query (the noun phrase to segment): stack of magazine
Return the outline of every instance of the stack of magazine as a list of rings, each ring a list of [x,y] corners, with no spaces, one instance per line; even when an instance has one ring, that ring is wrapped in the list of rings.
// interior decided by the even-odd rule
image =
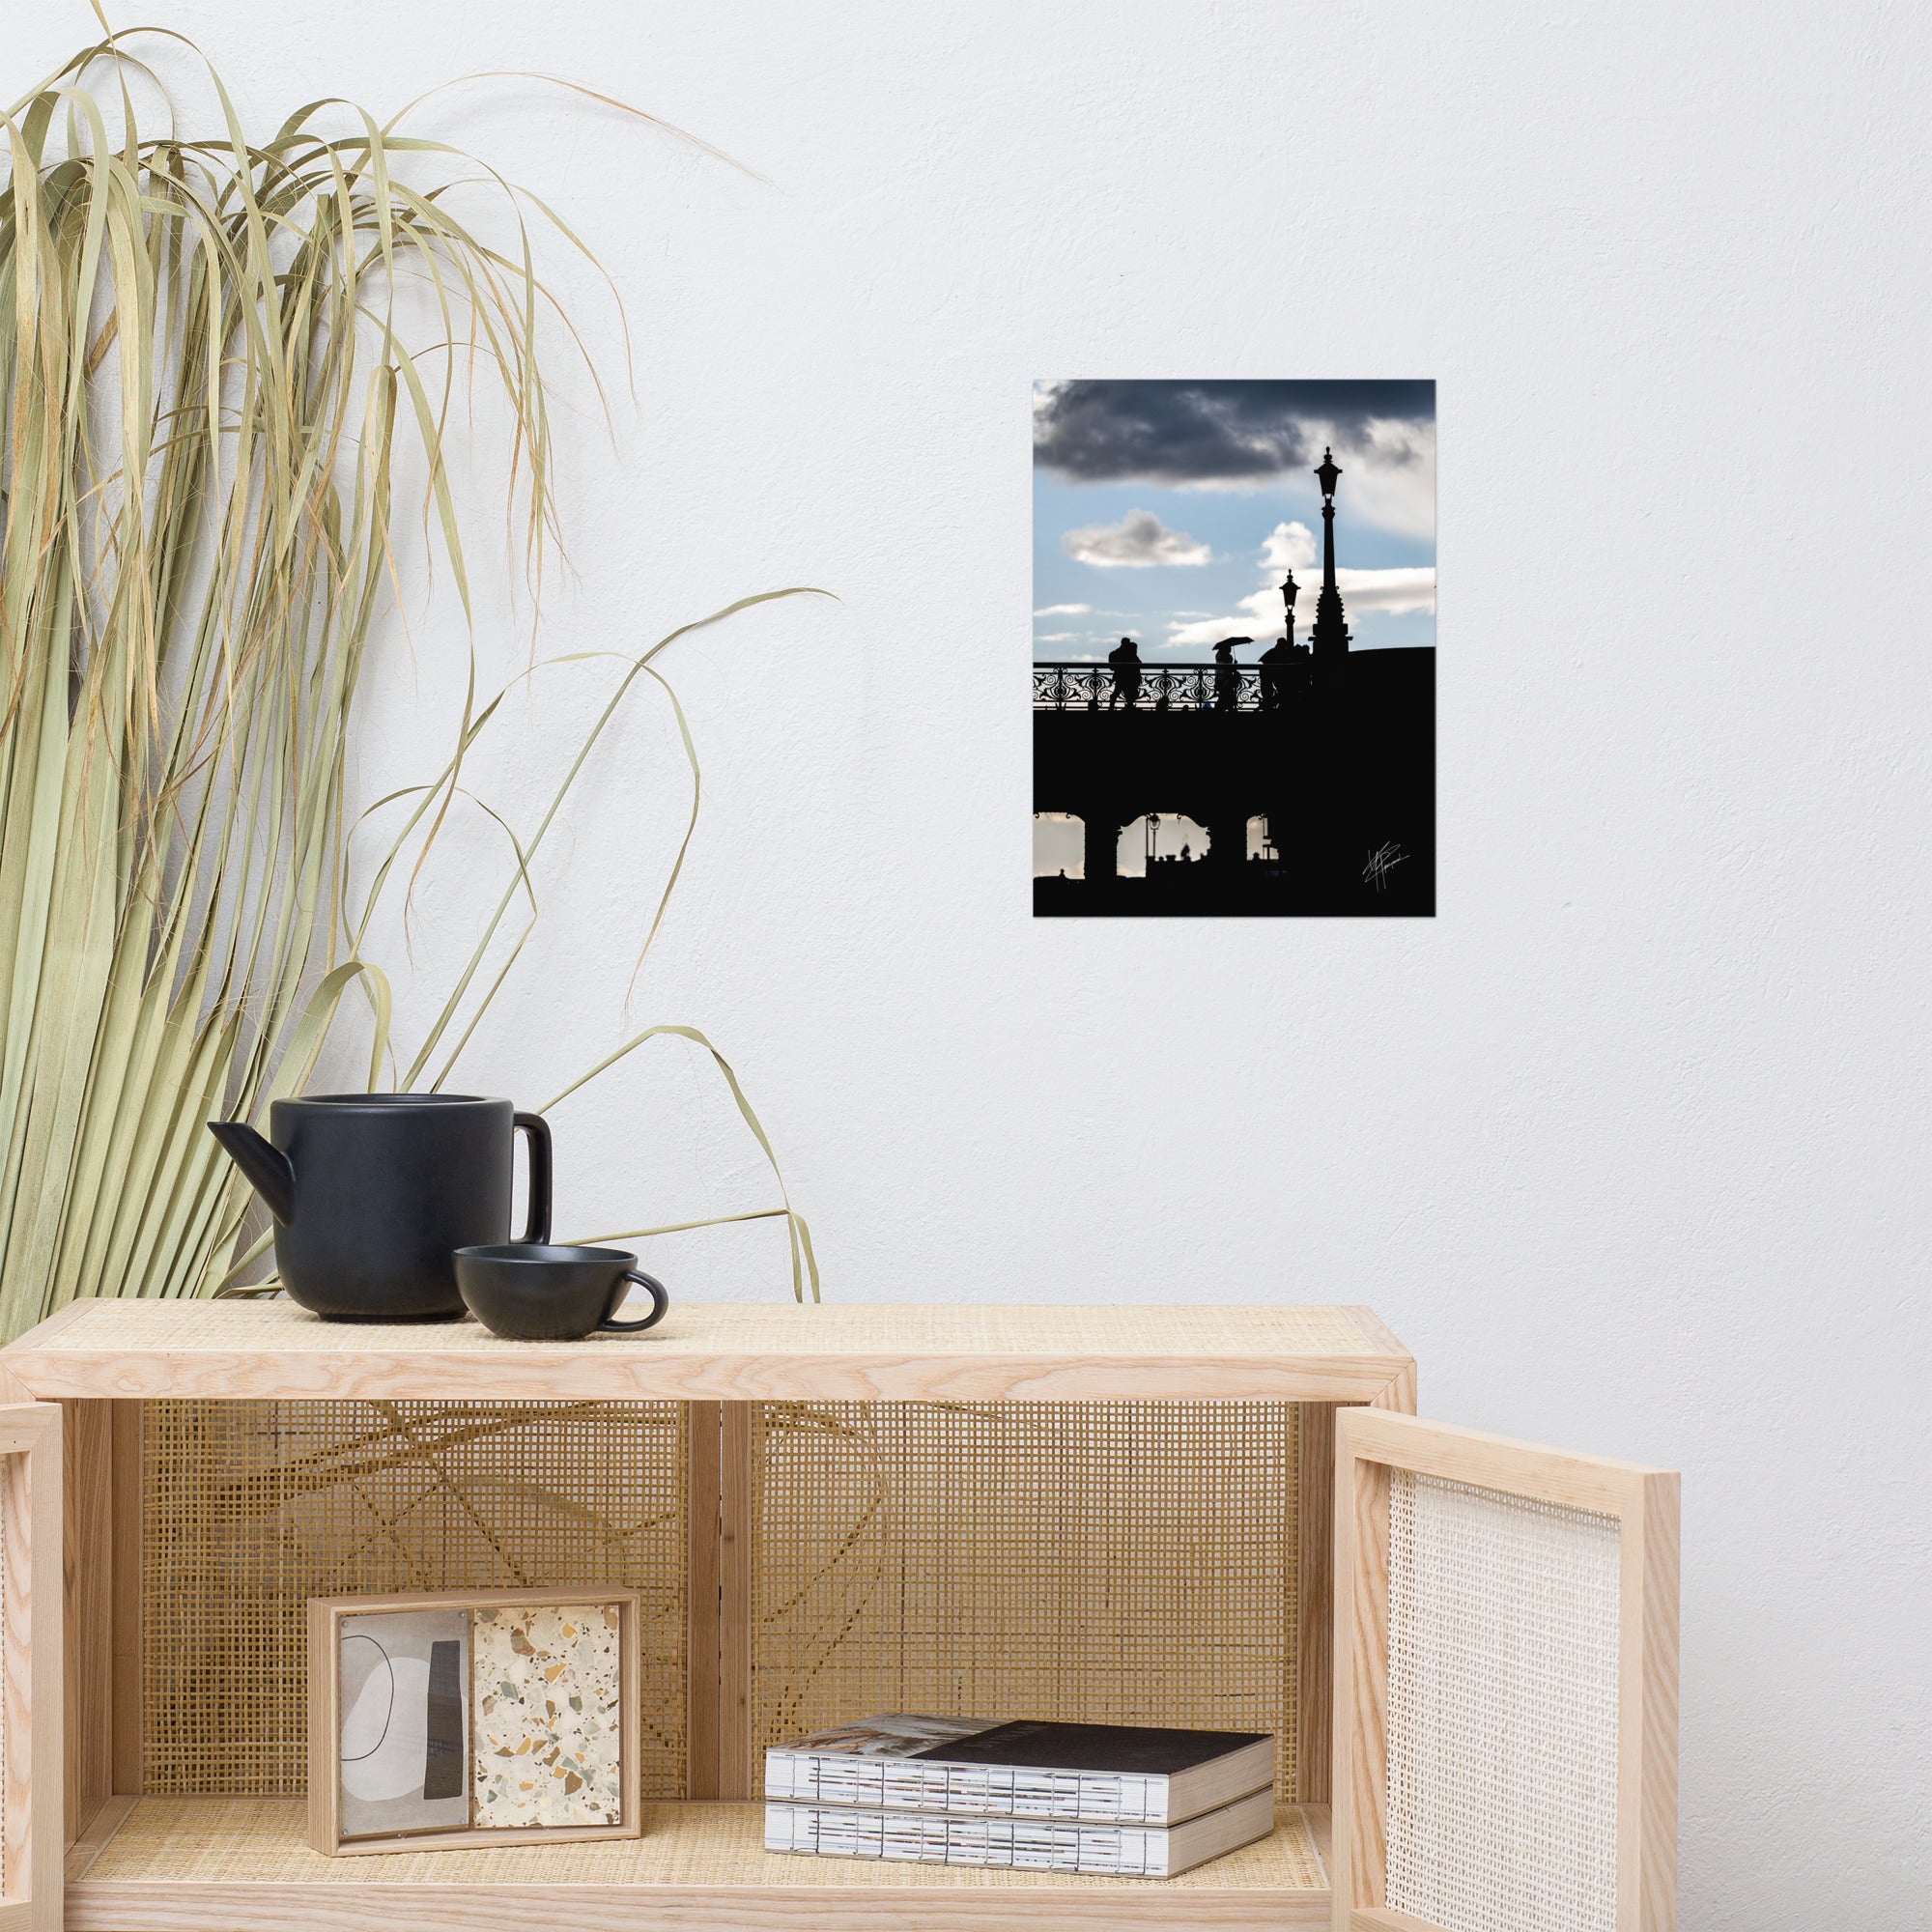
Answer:
[[[1024,1720],[1002,1722],[894,1714],[817,1733],[767,1750],[765,1845],[767,1852],[1152,1878],[1170,1877],[1266,1835],[1271,1832],[1274,1741],[1269,1735]]]

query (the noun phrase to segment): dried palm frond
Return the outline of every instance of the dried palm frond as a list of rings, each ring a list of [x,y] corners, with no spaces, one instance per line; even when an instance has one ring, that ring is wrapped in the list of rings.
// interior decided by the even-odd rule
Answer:
[[[177,132],[159,82],[120,33],[85,49],[7,111],[0,204],[0,1339],[80,1294],[185,1295],[210,1292],[236,1269],[249,1193],[202,1123],[256,1114],[307,1080],[347,989],[360,982],[377,1013],[369,1084],[390,1064],[388,981],[360,950],[370,909],[349,922],[343,761],[364,649],[397,570],[395,477],[408,441],[415,443],[450,580],[467,615],[471,596],[444,449],[461,385],[480,372],[510,405],[509,488],[533,585],[554,536],[551,434],[538,328],[562,320],[534,270],[530,220],[581,247],[555,216],[484,169],[514,219],[516,246],[500,250],[454,215],[449,176],[480,172],[454,150],[338,102],[312,102],[259,145],[246,139],[219,75],[208,71],[222,131],[192,140]],[[413,829],[429,841],[460,788],[462,757],[490,715],[465,708],[448,769],[422,792]],[[416,285],[430,290],[441,331],[429,343],[410,337]],[[464,1009],[468,974],[409,1072],[417,1074]],[[810,1245],[786,1203],[796,1293]],[[166,131],[145,132],[135,98],[161,99]],[[469,1006],[458,1051],[502,978]]]

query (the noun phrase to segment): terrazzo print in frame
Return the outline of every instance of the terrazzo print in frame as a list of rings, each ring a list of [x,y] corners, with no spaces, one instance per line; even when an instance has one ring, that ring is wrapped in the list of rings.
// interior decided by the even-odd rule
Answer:
[[[582,1582],[576,1585],[308,1598],[307,1843],[328,1857],[637,1836],[641,1833],[640,1594],[633,1587]]]
[[[613,1603],[478,1608],[472,1618],[473,1826],[487,1830],[618,1825],[623,1817],[621,1614]]]

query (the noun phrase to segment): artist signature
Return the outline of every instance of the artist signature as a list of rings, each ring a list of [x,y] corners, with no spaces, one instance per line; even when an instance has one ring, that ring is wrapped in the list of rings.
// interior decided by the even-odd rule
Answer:
[[[1395,866],[1405,861],[1406,857],[1396,842],[1390,840],[1370,853],[1362,874],[1365,883],[1371,884],[1378,894],[1386,889],[1389,874]]]

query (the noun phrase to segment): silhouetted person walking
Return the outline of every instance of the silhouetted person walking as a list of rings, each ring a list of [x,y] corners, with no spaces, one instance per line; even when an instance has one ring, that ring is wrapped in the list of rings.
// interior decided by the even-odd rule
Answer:
[[[1253,641],[1249,637],[1223,639],[1213,646],[1216,668],[1214,682],[1214,709],[1231,711],[1238,708],[1238,669],[1233,657],[1234,646]]]
[[[1291,647],[1288,638],[1278,639],[1261,658],[1261,701],[1263,710],[1273,711],[1281,709],[1284,703]]]
[[[1130,638],[1122,638],[1118,646],[1108,654],[1108,662],[1113,668],[1113,686],[1108,704],[1110,710],[1120,703],[1130,709],[1135,707],[1140,694],[1142,668],[1135,643]]]

